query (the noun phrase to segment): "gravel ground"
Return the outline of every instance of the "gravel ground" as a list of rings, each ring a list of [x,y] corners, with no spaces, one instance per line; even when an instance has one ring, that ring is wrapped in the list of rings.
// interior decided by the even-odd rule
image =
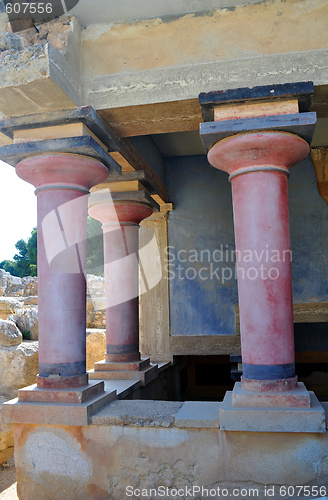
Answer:
[[[0,467],[0,500],[19,500],[16,492],[16,472],[15,468],[14,459],[10,459],[8,463]]]

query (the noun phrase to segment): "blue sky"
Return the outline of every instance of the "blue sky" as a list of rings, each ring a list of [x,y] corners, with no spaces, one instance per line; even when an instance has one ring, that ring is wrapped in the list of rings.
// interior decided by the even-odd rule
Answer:
[[[21,238],[26,240],[30,235],[33,228],[37,223],[36,197],[34,194],[34,187],[22,180],[17,176],[13,167],[0,161],[0,236],[0,262],[5,259],[11,260],[16,252],[15,243]]]

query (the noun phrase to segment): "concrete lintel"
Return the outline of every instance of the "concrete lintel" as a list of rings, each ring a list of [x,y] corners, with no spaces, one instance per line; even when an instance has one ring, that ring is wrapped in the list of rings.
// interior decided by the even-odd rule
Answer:
[[[325,410],[316,397],[313,392],[310,392],[311,404],[311,408],[278,408],[260,407],[246,408],[237,407],[232,405],[232,392],[228,391],[226,394],[220,410],[220,429],[227,431],[270,432],[275,432],[279,433],[283,432],[302,433],[325,433],[326,429]]]
[[[200,124],[200,134],[205,150],[209,151],[214,144],[223,139],[237,134],[258,131],[275,131],[286,132],[298,135],[309,143],[310,143],[313,135],[316,122],[316,112],[270,116],[259,117],[228,120],[224,121],[204,122]]]
[[[115,171],[121,174],[121,168],[118,164],[92,137],[87,135],[85,136],[74,137],[53,139],[20,143],[16,143],[6,146],[0,147],[0,159],[15,167],[21,160],[27,157],[35,155],[57,153],[69,153],[82,155],[91,157],[100,161],[111,171]]]
[[[185,428],[220,428],[220,423],[219,416],[222,403],[214,402],[204,402],[190,401],[184,403],[175,416],[175,426]]]
[[[221,91],[213,91],[199,94],[199,101],[202,111],[204,121],[214,121],[214,108],[219,106],[237,104],[244,104],[248,102],[257,102],[265,100],[272,102],[283,99],[290,99],[295,98],[298,102],[300,112],[308,112],[310,108],[313,91],[313,82],[299,82],[292,83],[273,85],[256,86],[251,88],[247,87],[238,88]]]
[[[328,49],[319,49],[304,52],[277,54],[239,59],[216,61],[205,63],[132,72],[105,75],[100,77],[93,77],[85,76],[82,86],[82,102],[89,103],[97,110],[192,99],[198,99],[198,95],[202,92],[209,92],[215,89],[222,90],[241,87],[248,87],[279,84],[300,82],[305,80],[311,80],[315,86],[328,84]]]

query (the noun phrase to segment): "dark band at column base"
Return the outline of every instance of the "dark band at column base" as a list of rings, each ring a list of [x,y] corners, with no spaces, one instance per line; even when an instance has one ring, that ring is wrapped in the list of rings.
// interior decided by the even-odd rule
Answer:
[[[39,363],[39,375],[42,377],[47,377],[51,375],[67,376],[70,377],[82,375],[86,374],[86,361],[80,361],[82,362],[62,363]]]
[[[295,363],[284,364],[274,365],[259,365],[244,363],[243,361],[243,377],[247,379],[258,380],[270,380],[287,379],[295,377]]]

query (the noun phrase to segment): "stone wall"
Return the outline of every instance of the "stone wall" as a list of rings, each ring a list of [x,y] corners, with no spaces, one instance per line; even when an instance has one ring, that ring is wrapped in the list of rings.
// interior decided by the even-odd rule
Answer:
[[[86,427],[15,424],[15,452],[19,499],[24,500],[43,498],[57,500],[59,483],[62,497],[68,500],[143,498],[192,498],[196,499],[229,497],[238,498],[311,498],[326,497],[328,478],[327,458],[328,452],[328,433],[226,432],[220,429],[219,411],[220,403],[137,401],[114,401],[93,417],[92,425]],[[207,489],[209,494],[196,489],[192,495],[192,487]]]
[[[0,407],[0,466],[13,456],[14,446],[13,428],[11,424],[3,424],[2,419],[2,402],[17,397],[18,389],[35,383],[38,372],[38,311],[37,278],[31,277],[21,278],[12,276],[0,268]],[[87,320],[87,370],[92,369],[95,362],[104,358],[106,347],[105,333],[104,294],[104,278],[88,275]]]
[[[37,288],[37,277],[32,277],[18,278],[0,268],[0,318],[5,320],[10,319],[14,322],[26,338],[37,341],[38,337],[37,306],[38,305]],[[87,328],[105,329],[105,291],[104,278],[92,275],[87,275]]]

